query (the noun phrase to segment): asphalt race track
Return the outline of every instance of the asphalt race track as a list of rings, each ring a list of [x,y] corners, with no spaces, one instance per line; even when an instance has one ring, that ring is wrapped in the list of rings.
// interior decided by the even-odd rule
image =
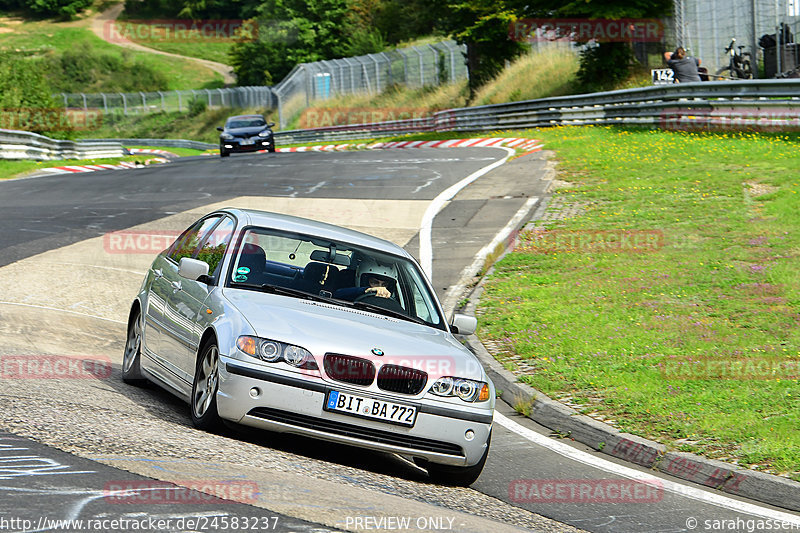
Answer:
[[[113,240],[114,233],[174,235],[210,209],[227,205],[280,211],[348,226],[398,242],[416,256],[429,245],[433,255],[433,283],[441,299],[451,304],[462,295],[457,286],[476,255],[519,213],[531,215],[547,201],[543,159],[538,153],[511,161],[477,179],[445,204],[433,220],[430,243],[419,232],[427,208],[446,188],[508,155],[503,149],[483,148],[263,154],[185,158],[166,165],[133,170],[50,176],[0,182],[0,362],[18,361],[24,358],[80,357],[110,371],[78,379],[0,379],[0,516],[21,519],[0,531],[41,531],[41,519],[134,519],[152,517],[172,520],[161,531],[231,531],[239,529],[290,531],[530,531],[655,532],[708,531],[703,521],[726,520],[734,527],[716,531],[747,531],[747,521],[788,518],[800,525],[798,515],[687,484],[648,470],[649,483],[634,483],[605,456],[566,441],[583,459],[565,455],[557,446],[532,442],[530,432],[549,436],[549,432],[499,402],[490,455],[482,476],[470,489],[432,485],[424,472],[402,457],[247,429],[216,436],[192,429],[186,405],[155,387],[133,388],[120,382],[120,366],[128,307],[160,242]],[[537,489],[559,485],[562,490],[582,486],[606,492],[631,491],[627,502],[540,493]],[[208,498],[206,485],[217,489],[220,499]],[[203,518],[205,524],[185,520]]]

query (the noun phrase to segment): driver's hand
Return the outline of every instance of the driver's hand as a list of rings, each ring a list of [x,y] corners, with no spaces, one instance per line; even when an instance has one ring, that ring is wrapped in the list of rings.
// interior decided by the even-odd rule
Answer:
[[[366,292],[371,292],[375,293],[376,296],[384,298],[389,298],[391,295],[390,291],[385,287],[371,287],[366,290]]]

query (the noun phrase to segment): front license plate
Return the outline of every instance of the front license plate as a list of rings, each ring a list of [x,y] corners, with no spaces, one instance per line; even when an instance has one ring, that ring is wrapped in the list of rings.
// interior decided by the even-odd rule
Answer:
[[[244,139],[240,141],[241,146],[242,145],[253,145],[254,143],[255,142],[251,139]]]
[[[325,406],[325,410],[392,423],[409,426],[414,426],[416,415],[416,408],[412,406],[401,404],[335,391],[330,391]]]

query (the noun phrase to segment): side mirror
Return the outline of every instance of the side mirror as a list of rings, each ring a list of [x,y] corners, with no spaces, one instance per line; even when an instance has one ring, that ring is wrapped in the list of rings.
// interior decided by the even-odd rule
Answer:
[[[273,122],[271,122],[266,125],[268,126],[266,127],[271,128],[275,126],[275,123]]]
[[[465,315],[456,313],[453,316],[451,323],[454,329],[454,333],[461,335],[471,335],[476,331],[477,325],[477,318],[475,317]]]
[[[216,130],[221,132],[225,130],[224,129],[223,127],[217,127]]]
[[[199,281],[207,283],[208,277],[209,266],[206,262],[188,257],[184,257],[180,259],[178,275],[187,279]],[[206,279],[199,279],[202,277]]]

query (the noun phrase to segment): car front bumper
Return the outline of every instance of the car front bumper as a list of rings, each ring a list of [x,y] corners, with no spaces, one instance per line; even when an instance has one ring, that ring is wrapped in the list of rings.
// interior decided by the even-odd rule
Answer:
[[[490,434],[492,415],[488,410],[468,411],[426,400],[406,400],[394,395],[378,395],[341,384],[330,384],[318,378],[306,378],[270,372],[224,356],[220,358],[217,405],[220,416],[224,419],[250,426],[281,432],[289,432],[346,444],[426,459],[431,462],[456,466],[471,466],[478,463],[486,450],[486,442]],[[335,390],[374,397],[417,406],[417,417],[413,427],[402,426],[325,411],[323,406],[329,390]],[[467,433],[471,430],[474,436],[468,440]]]
[[[241,139],[227,140],[220,140],[220,148],[230,152],[249,152],[261,150],[268,150],[274,146],[274,142],[272,138],[255,138],[253,144],[241,144]]]

